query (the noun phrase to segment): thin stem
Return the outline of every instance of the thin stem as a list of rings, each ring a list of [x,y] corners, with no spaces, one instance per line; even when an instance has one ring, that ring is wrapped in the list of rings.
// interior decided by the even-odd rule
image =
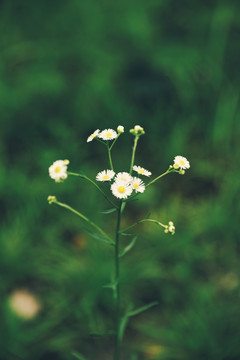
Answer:
[[[108,149],[108,153],[109,161],[111,169],[112,170],[114,171],[113,166],[111,155],[111,147],[108,146],[107,149]]]
[[[77,215],[83,219],[83,220],[87,222],[101,234],[106,238],[109,240],[114,244],[114,242],[100,227],[91,220],[84,215],[68,205],[60,202],[56,200],[52,202],[54,203],[69,210]]]
[[[131,176],[132,172],[132,171],[134,163],[135,155],[137,144],[139,137],[140,136],[135,136],[133,148],[132,153],[130,168],[130,171],[129,172]]]
[[[120,296],[119,275],[119,237],[120,231],[119,233],[120,227],[122,208],[122,202],[121,202],[118,210],[117,221],[116,229],[115,242],[115,273],[116,293],[116,313],[115,326],[116,330],[115,341],[115,345],[114,360],[119,360],[120,352]]]
[[[116,137],[112,143],[111,147],[110,145],[110,151],[112,149],[115,143],[121,134],[120,132],[117,137]]]
[[[78,176],[88,181],[92,184],[98,189],[108,202],[116,208],[118,207],[112,202],[101,188],[92,180],[85,175],[80,174],[71,172],[67,172],[69,175]]]
[[[155,182],[159,179],[168,174],[168,173],[175,172],[175,171],[176,170],[172,169],[169,168],[168,170],[154,179],[147,184],[146,187],[147,187]]]
[[[144,220],[140,220],[135,223],[132,225],[120,231],[120,234],[125,232],[126,231],[127,231],[139,224],[145,222],[152,222],[165,228],[166,228],[166,225],[163,224],[156,220],[152,219],[142,219]]]

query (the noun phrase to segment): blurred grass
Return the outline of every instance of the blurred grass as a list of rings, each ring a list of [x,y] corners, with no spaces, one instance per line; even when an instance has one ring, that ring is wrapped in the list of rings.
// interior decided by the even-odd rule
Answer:
[[[158,359],[171,360],[204,359],[238,360],[240,356],[239,311],[239,166],[239,56],[239,1],[180,1],[151,0],[140,3],[134,0],[119,3],[71,0],[67,2],[59,1],[24,2],[2,1],[0,7],[1,50],[0,67],[0,114],[1,118],[0,145],[0,185],[1,223],[0,246],[1,292],[0,359],[49,360],[70,360],[72,351],[82,353],[88,359],[112,359],[112,337],[99,338],[88,334],[111,330],[112,322],[111,291],[101,287],[110,281],[112,265],[111,249],[88,237],[78,219],[63,210],[47,204],[46,197],[51,194],[83,211],[111,231],[115,215],[99,215],[108,206],[91,186],[72,177],[63,184],[55,184],[48,176],[48,168],[55,159],[69,158],[73,172],[82,169],[92,176],[108,166],[104,151],[97,143],[86,144],[86,138],[93,130],[122,125],[128,129],[139,123],[147,132],[140,142],[135,163],[147,167],[156,175],[166,169],[176,154],[187,156],[192,166],[184,177],[170,176],[152,186],[141,200],[131,205],[126,213],[125,226],[150,212],[163,221],[173,220],[177,231],[174,237],[167,236],[156,227],[145,224],[137,229],[140,235],[134,249],[122,260],[123,304],[133,303],[136,307],[157,300],[161,305],[131,319],[123,344],[123,359],[137,360]],[[28,322],[20,319],[9,309],[9,298],[16,289],[27,289],[37,296],[43,308],[36,318]],[[128,169],[131,136],[125,134],[112,152],[119,171]]]

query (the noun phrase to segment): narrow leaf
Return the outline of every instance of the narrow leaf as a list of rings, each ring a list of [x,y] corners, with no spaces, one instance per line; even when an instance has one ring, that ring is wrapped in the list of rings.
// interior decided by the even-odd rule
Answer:
[[[117,211],[117,208],[111,208],[111,209],[100,211],[101,214],[109,214],[114,212]]]
[[[110,240],[102,235],[99,234],[89,229],[85,228],[84,229],[85,231],[94,238],[98,240],[109,244],[114,245]]]
[[[130,251],[135,244],[136,242],[136,240],[138,236],[134,236],[130,243],[120,252],[119,257],[121,257],[125,255],[128,251]]]
[[[134,316],[139,314],[147,310],[156,305],[158,305],[158,302],[156,301],[151,303],[150,303],[146,305],[135,310],[129,312],[128,315],[130,316]]]
[[[81,360],[86,360],[86,358],[82,355],[76,352],[72,352],[72,354],[76,359]]]
[[[131,306],[129,306],[126,312],[122,318],[121,317],[119,328],[119,338],[120,342],[121,342],[126,328],[129,317]]]

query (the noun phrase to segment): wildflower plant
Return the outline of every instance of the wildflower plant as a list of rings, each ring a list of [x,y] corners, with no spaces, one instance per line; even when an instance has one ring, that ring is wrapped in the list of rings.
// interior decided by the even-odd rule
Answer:
[[[87,138],[87,142],[97,141],[106,146],[109,163],[109,169],[104,169],[97,174],[94,180],[83,174],[68,171],[69,160],[56,160],[49,168],[49,176],[57,182],[61,182],[65,180],[70,176],[77,176],[90,182],[105,198],[110,203],[112,208],[104,211],[105,214],[116,212],[117,216],[114,236],[108,234],[98,225],[79,211],[64,203],[58,201],[55,196],[49,196],[48,199],[49,204],[55,204],[65,208],[76,214],[92,228],[96,231],[91,231],[92,236],[107,243],[114,248],[114,261],[115,265],[114,278],[112,282],[104,287],[113,289],[113,300],[115,304],[114,329],[113,333],[115,338],[114,354],[113,359],[120,360],[120,347],[127,322],[129,318],[142,312],[157,304],[157,302],[153,302],[138,309],[127,308],[124,312],[121,304],[119,275],[120,273],[120,260],[126,253],[132,249],[136,241],[137,235],[131,233],[132,238],[127,246],[123,250],[120,241],[122,235],[129,235],[128,231],[132,229],[140,223],[151,222],[158,225],[163,228],[164,233],[175,234],[175,226],[171,220],[168,224],[164,224],[157,219],[152,219],[148,217],[141,219],[129,226],[123,229],[121,227],[121,219],[126,206],[128,202],[139,196],[146,191],[148,187],[166,175],[172,173],[184,174],[186,169],[190,168],[189,161],[184,157],[179,155],[175,157],[172,165],[163,173],[149,180],[148,178],[152,176],[152,172],[139,165],[135,165],[135,155],[139,138],[146,133],[141,126],[137,125],[129,131],[133,136],[133,143],[132,152],[129,170],[125,169],[125,171],[116,173],[112,158],[111,151],[117,140],[124,132],[124,127],[119,125],[116,131],[112,129],[96,130]],[[109,182],[109,187],[113,196],[107,195],[101,186],[100,182]],[[133,171],[139,176],[132,175]]]

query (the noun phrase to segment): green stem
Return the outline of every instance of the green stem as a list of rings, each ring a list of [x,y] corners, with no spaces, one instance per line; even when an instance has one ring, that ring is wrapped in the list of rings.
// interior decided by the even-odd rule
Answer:
[[[116,229],[115,244],[115,273],[116,293],[116,313],[115,326],[116,330],[115,341],[115,345],[114,360],[119,360],[120,354],[120,302],[120,296],[119,275],[119,234],[122,210],[122,202],[121,202],[118,210],[117,221]]]
[[[71,172],[67,172],[69,175],[78,176],[88,181],[92,184],[98,189],[108,202],[116,208],[118,207],[112,202],[101,188],[92,180],[85,175],[80,174]]]
[[[111,242],[111,243],[115,244],[113,240],[96,224],[91,220],[84,215],[79,212],[73,208],[66,204],[59,202],[56,200],[52,202],[54,203],[69,210],[74,213],[80,217],[85,221],[87,222],[101,234],[106,238],[110,240]]]
[[[140,136],[135,136],[133,148],[132,153],[130,168],[130,171],[129,172],[131,176],[132,172],[132,171],[134,163],[135,155],[137,144],[139,137]]]
[[[127,231],[139,224],[145,222],[152,222],[165,228],[166,228],[166,226],[158,221],[153,219],[142,219],[144,220],[140,220],[135,223],[132,225],[120,231],[120,234],[125,232],[126,231]]]
[[[117,137],[116,137],[112,143],[111,147],[110,145],[110,151],[112,149],[115,143],[121,134],[120,132]]]
[[[111,146],[110,149],[108,145],[107,150],[108,148],[108,153],[109,161],[111,169],[112,170],[114,171],[113,166],[111,155]]]
[[[147,187],[155,182],[159,179],[168,174],[168,173],[175,172],[175,171],[176,170],[172,169],[169,168],[168,170],[154,179],[147,184],[146,187]]]

